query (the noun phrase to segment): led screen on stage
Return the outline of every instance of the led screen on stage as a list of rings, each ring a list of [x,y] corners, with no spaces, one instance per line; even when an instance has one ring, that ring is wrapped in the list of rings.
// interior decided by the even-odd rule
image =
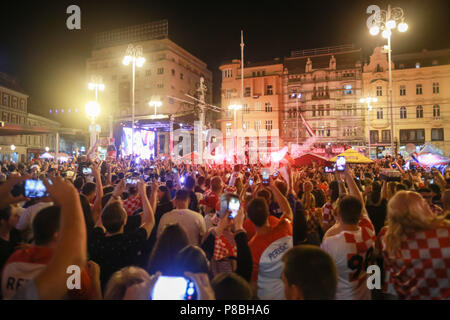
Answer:
[[[134,153],[138,155],[141,159],[149,159],[155,155],[155,139],[156,135],[154,131],[140,130],[135,129],[134,136]],[[122,150],[122,154],[126,156],[131,155],[131,138],[132,128],[123,128]]]

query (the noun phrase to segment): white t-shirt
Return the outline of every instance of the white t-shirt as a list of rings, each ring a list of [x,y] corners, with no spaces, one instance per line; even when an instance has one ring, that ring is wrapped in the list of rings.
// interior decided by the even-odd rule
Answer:
[[[372,223],[366,218],[362,218],[359,223],[359,229],[356,231],[343,231],[336,235],[327,237],[322,242],[321,248],[330,254],[336,263],[338,279],[336,295],[337,300],[371,300],[371,293],[367,286],[367,268],[371,263],[375,246],[375,233]]]
[[[202,237],[203,237],[206,232],[205,220],[202,215],[194,211],[187,209],[175,209],[170,212],[164,214],[160,221],[157,232],[157,239],[159,237],[166,226],[177,223],[184,228],[187,234],[190,244],[193,245],[198,246]]]
[[[41,202],[29,207],[23,211],[17,224],[15,228],[21,231],[25,241],[28,242],[32,240],[34,235],[33,234],[32,226],[35,216],[43,209],[52,206],[54,202]]]

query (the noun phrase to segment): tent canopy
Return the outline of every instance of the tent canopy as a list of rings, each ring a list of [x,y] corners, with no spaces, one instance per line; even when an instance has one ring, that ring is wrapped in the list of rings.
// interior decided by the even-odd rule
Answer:
[[[295,159],[295,164],[298,166],[306,166],[311,165],[315,162],[319,165],[327,165],[331,162],[326,158],[321,156],[313,153],[306,153]]]
[[[360,164],[364,164],[373,163],[373,161],[357,152],[356,150],[352,149],[347,149],[347,150],[337,156],[330,159],[331,162],[335,162],[337,161],[337,157],[341,156],[345,157],[347,163]]]

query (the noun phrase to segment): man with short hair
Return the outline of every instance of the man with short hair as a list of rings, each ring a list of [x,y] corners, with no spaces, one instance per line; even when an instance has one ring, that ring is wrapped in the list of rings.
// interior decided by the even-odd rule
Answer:
[[[2,292],[4,300],[13,298],[17,291],[29,281],[35,278],[50,262],[54,255],[58,239],[58,233],[60,228],[61,212],[60,208],[52,205],[39,211],[33,221],[34,245],[25,249],[21,249],[15,252],[8,260],[2,272]],[[70,290],[68,297],[72,299],[92,299],[96,298],[96,291],[86,268],[81,271],[81,290]]]
[[[198,246],[202,238],[206,232],[205,222],[201,214],[198,213],[189,209],[189,205],[190,199],[188,190],[178,190],[174,200],[175,209],[163,215],[160,221],[157,232],[157,239],[161,234],[166,226],[177,223],[185,230],[191,245]]]
[[[330,255],[316,246],[308,245],[301,245],[292,248],[287,251],[283,257],[283,271],[282,278],[284,285],[286,298],[289,300],[335,300],[337,281],[337,272],[335,263]]]
[[[96,194],[96,184],[92,182],[86,182],[82,188],[81,194],[83,194],[88,200],[91,204],[94,202]]]
[[[262,198],[253,199],[249,204],[247,208],[248,217],[253,222],[256,232],[255,236],[250,240],[249,245],[252,254],[253,262],[253,269],[251,283],[254,291],[260,300],[281,300],[285,299],[283,283],[281,279],[282,269],[282,257],[287,250],[293,246],[292,231],[292,225],[293,213],[288,201],[281,193],[272,181],[269,187],[273,194],[283,213],[279,221],[276,225],[272,226],[269,221],[269,209],[266,200]]]
[[[371,293],[366,284],[367,279],[366,266],[371,265],[376,238],[374,228],[363,204],[363,198],[356,184],[352,173],[345,171],[345,179],[350,190],[350,195],[344,196],[339,202],[337,213],[337,223],[326,232],[322,243],[321,248],[331,255],[336,264],[338,275],[338,283],[336,295],[336,299],[341,300],[371,300]]]
[[[115,189],[111,198],[106,206],[97,222],[96,226],[89,241],[88,247],[91,259],[100,265],[101,271],[101,280],[102,288],[104,288],[111,275],[122,268],[131,265],[138,263],[141,252],[149,237],[154,225],[154,217],[153,208],[156,204],[156,193],[157,187],[152,188],[152,193],[149,200],[146,193],[146,184],[141,180],[138,184],[138,193],[142,199],[143,205],[142,223],[141,227],[129,232],[124,232],[124,228],[127,222],[128,216],[123,206],[120,196],[125,189],[125,185],[124,181],[118,184]]]
[[[45,197],[40,199],[39,198],[39,202],[25,209],[20,216],[19,220],[16,226],[17,230],[21,231],[23,240],[26,242],[31,242],[34,236],[33,233],[33,221],[36,215],[42,210],[48,207],[53,206],[53,203],[50,197]]]
[[[196,212],[200,212],[198,201],[198,199],[194,191],[195,185],[196,184],[195,179],[191,176],[186,176],[185,181],[184,187],[183,189],[187,191],[189,195],[190,200],[189,203],[189,209]]]

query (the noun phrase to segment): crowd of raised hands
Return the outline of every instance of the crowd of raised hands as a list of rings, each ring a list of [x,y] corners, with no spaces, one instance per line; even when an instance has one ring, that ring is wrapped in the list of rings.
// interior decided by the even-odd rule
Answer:
[[[9,163],[2,164],[3,181],[0,186],[2,265],[1,287],[3,299],[116,299],[149,300],[162,277],[182,277],[194,283],[197,300],[236,299],[448,299],[450,292],[449,280],[442,275],[450,273],[449,228],[450,196],[448,171],[404,169],[402,160],[385,159],[374,164],[348,166],[344,172],[324,173],[324,167],[316,164],[300,167],[287,163],[260,165],[203,165],[175,164],[167,160],[135,161],[124,159],[105,161],[91,161],[85,156],[70,163],[59,164],[43,161],[17,165]],[[435,265],[433,282],[426,276],[417,276],[417,270],[427,257],[401,257],[419,237],[438,240],[441,258]],[[51,250],[38,272],[23,276],[24,281],[19,284],[13,262],[31,266],[34,262],[28,257],[45,249]],[[48,196],[31,199],[16,191],[29,179],[43,180]],[[374,290],[366,287],[367,269],[371,265],[378,265],[383,272],[382,287]],[[68,286],[69,266],[77,266],[82,272],[81,289]],[[226,201],[232,196],[239,200],[239,208],[234,216]],[[58,223],[44,225],[54,212]],[[26,230],[35,236],[29,240],[23,235]],[[405,279],[415,282],[416,286],[405,284]],[[270,171],[269,179],[263,175],[263,170]],[[397,174],[386,177],[386,170]],[[422,270],[429,274],[429,264]],[[438,238],[431,238],[437,229]]]

